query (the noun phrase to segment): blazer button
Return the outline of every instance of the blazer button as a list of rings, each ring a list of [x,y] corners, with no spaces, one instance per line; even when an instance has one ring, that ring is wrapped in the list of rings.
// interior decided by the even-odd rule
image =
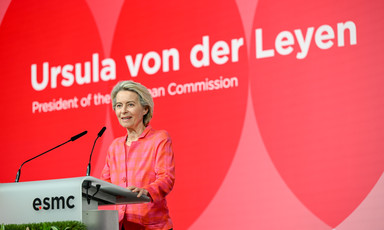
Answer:
[[[123,177],[122,179],[125,184],[127,182],[126,177]]]

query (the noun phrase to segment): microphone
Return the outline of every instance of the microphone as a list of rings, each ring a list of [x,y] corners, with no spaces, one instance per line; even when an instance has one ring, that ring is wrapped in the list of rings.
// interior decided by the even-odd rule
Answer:
[[[105,131],[106,129],[106,127],[104,127],[99,131],[98,136],[99,137],[101,137]]]
[[[81,133],[74,136],[70,139],[70,141],[74,141],[83,136],[88,133],[86,132],[88,131],[85,131]]]
[[[88,133],[85,131],[72,137],[67,141],[57,146],[42,153],[22,163],[17,173],[15,181],[16,183],[19,182],[21,171],[22,166],[26,163],[30,161],[47,153],[67,143],[71,141],[74,141]]]
[[[96,142],[98,139],[99,138],[102,136],[106,129],[105,125],[99,132],[100,133],[98,133],[93,145],[90,156],[88,165],[87,167],[86,176],[90,176],[91,166],[91,160],[94,149]]]

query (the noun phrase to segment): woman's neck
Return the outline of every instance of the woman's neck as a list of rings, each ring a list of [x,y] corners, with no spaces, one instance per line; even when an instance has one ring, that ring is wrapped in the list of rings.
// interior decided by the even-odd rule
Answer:
[[[128,135],[127,140],[127,144],[131,143],[132,141],[136,141],[140,136],[142,134],[146,127],[143,125],[135,129],[127,129],[127,133]]]

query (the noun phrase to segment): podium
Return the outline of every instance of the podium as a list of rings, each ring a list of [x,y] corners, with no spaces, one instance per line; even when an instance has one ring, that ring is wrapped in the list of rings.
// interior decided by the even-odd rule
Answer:
[[[106,229],[102,224],[108,225],[108,229],[118,229],[118,214],[116,210],[98,210],[98,206],[103,205],[126,204],[142,203],[149,202],[150,198],[146,196],[137,197],[137,193],[130,192],[129,190],[93,177],[88,176],[74,178],[51,180],[11,183],[0,184],[0,224],[22,224],[46,222],[63,221],[73,220],[82,222],[86,224],[89,230],[98,229]]]

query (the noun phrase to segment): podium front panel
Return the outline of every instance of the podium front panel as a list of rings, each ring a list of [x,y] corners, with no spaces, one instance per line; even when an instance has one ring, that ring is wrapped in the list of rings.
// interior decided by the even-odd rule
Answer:
[[[0,223],[9,224],[16,224],[33,223],[53,221],[61,221],[72,220],[81,221],[82,212],[83,206],[81,190],[79,187],[80,181],[78,183],[74,183],[73,179],[62,179],[58,180],[54,180],[12,183],[0,184]]]

